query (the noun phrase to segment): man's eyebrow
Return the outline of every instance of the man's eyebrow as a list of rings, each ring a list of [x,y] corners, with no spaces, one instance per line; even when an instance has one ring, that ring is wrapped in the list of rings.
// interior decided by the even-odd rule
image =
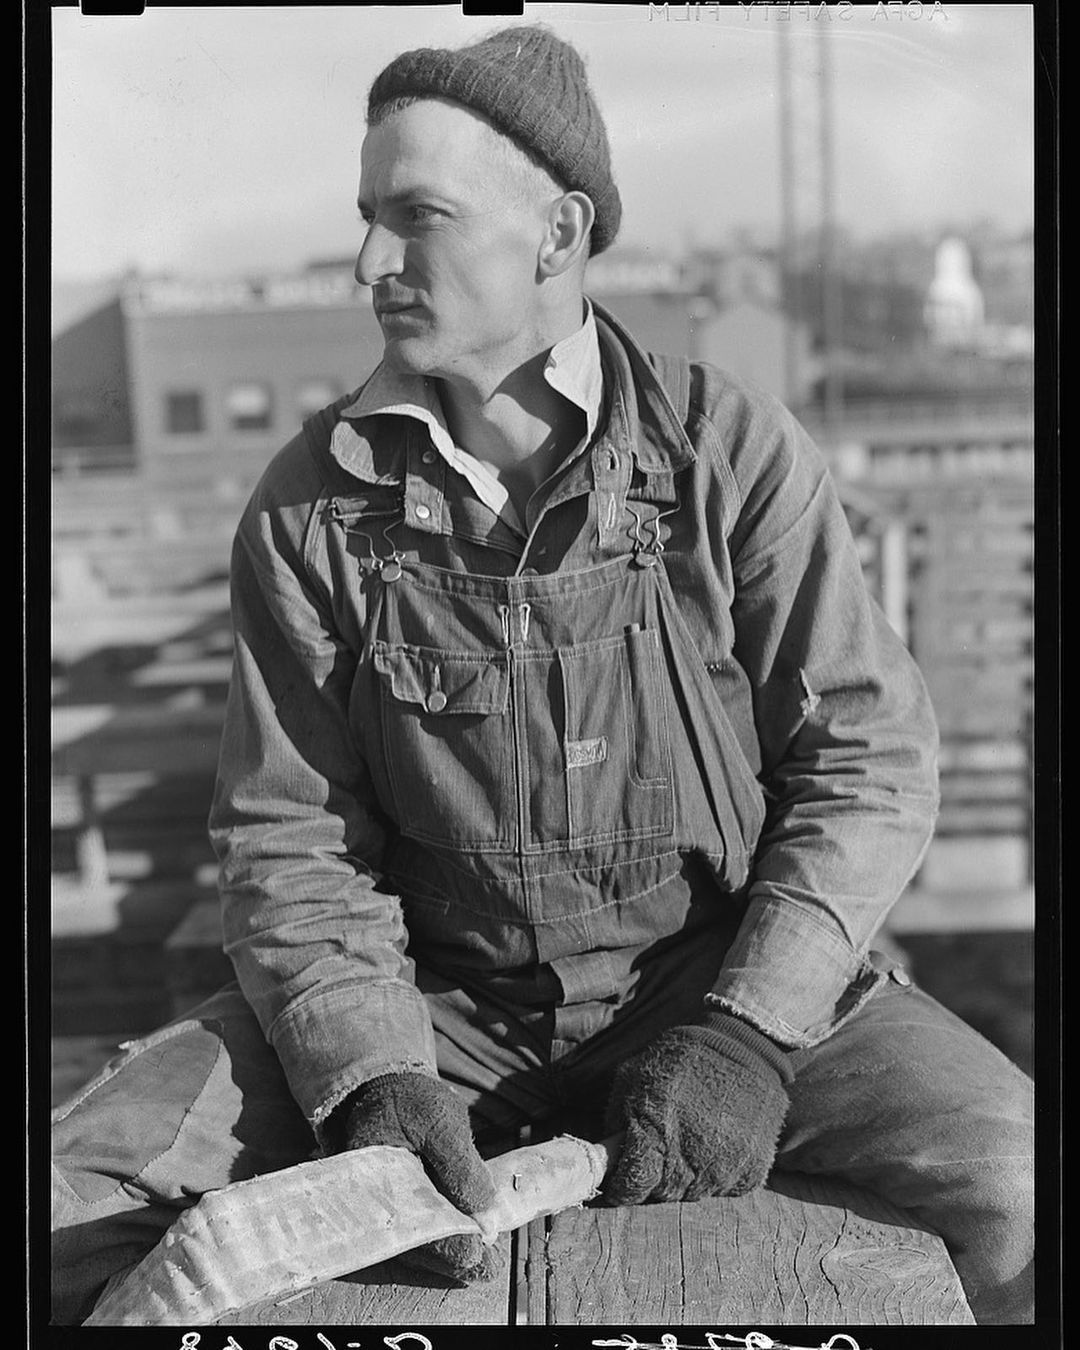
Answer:
[[[452,207],[457,204],[443,192],[438,189],[415,186],[387,194],[381,198],[382,205],[395,206],[421,201]],[[371,206],[360,193],[357,199],[358,209],[363,210]]]

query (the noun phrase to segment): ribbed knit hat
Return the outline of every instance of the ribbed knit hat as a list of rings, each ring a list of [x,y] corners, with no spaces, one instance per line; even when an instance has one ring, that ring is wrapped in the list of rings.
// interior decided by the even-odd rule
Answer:
[[[368,119],[375,122],[379,107],[403,95],[440,97],[456,101],[484,115],[494,126],[544,162],[567,190],[583,191],[592,201],[595,213],[590,252],[595,255],[611,244],[619,228],[622,204],[612,176],[608,138],[600,111],[589,89],[584,63],[578,52],[544,26],[510,27],[460,49],[421,48],[398,55],[376,78],[369,93]]]

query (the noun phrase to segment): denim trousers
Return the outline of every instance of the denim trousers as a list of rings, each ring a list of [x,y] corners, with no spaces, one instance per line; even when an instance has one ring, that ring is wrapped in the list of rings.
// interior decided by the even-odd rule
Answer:
[[[945,1241],[977,1322],[1014,1325],[1033,1321],[1033,1086],[1030,1079],[976,1032],[896,971],[827,1041],[791,1055],[795,1076],[775,1169],[839,1177],[884,1197]],[[121,1048],[123,1052],[53,1114],[53,1320],[59,1324],[81,1323],[109,1280],[139,1262],[180,1213],[208,1190],[303,1161],[316,1152],[316,1139],[238,986],[233,983],[171,1024]],[[481,1152],[502,1151],[519,1127],[532,1123],[599,1139],[608,1084],[617,1065],[668,1026],[698,1019],[703,989],[715,975],[715,953],[698,943],[692,953],[680,952],[678,979],[662,960],[643,970],[637,995],[605,1029],[575,1041],[558,1036],[554,1004],[540,988],[532,1005],[501,998],[497,986],[467,988],[419,967],[416,975],[434,1025],[439,1072],[467,1101]]]

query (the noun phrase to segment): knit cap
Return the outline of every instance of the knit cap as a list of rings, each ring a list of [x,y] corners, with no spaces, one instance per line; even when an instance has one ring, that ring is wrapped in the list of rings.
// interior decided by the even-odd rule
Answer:
[[[482,114],[498,129],[545,164],[566,189],[584,192],[592,201],[596,215],[590,240],[593,256],[610,245],[619,229],[622,204],[612,175],[609,144],[603,119],[589,88],[584,63],[578,52],[543,25],[509,27],[460,49],[421,48],[398,55],[376,78],[369,93],[368,118],[373,122],[381,105],[403,95],[439,97],[453,100]]]

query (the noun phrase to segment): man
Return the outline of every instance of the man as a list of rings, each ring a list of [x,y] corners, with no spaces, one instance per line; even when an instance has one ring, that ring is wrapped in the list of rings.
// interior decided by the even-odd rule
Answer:
[[[1031,1113],[1029,1080],[870,946],[925,850],[936,812],[935,727],[919,672],[866,593],[853,543],[821,457],[783,407],[710,366],[651,359],[583,290],[587,260],[614,239],[621,214],[604,126],[578,55],[544,28],[517,26],[457,51],[419,50],[396,58],[372,85],[358,196],[366,231],[357,264],[386,338],[383,361],[362,387],[312,421],[269,466],[240,524],[232,563],[236,655],[210,830],[220,858],[225,938],[239,981],[186,1019],[136,1045],[58,1115],[57,1318],[78,1321],[203,1190],[325,1152],[390,1142],[414,1149],[455,1205],[479,1213],[493,1196],[482,1152],[527,1123],[624,1134],[603,1198],[613,1205],[747,1192],[775,1167],[837,1175],[877,1191],[944,1236],[979,1321],[1031,1320]],[[463,1282],[492,1275],[495,1249],[463,1236],[424,1247],[411,1260]]]

